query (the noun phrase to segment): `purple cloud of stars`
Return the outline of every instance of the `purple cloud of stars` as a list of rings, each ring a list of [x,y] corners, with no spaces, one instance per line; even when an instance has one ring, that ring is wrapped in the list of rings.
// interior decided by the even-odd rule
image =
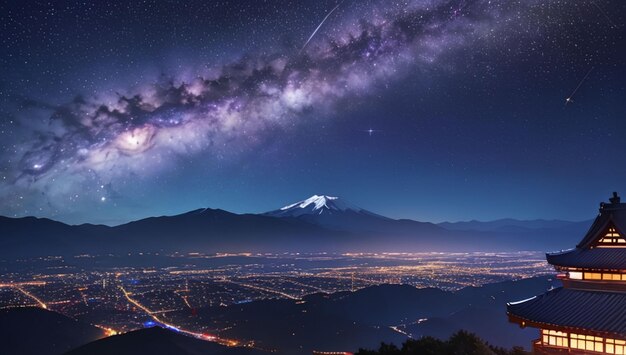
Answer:
[[[411,1],[390,7],[383,3],[351,15],[347,9],[332,15],[338,17],[321,30],[304,50],[289,48],[261,54],[254,52],[243,55],[240,59],[202,71],[186,70],[186,74],[170,73],[155,80],[110,92],[77,95],[71,102],[56,104],[29,102],[28,107],[49,113],[43,124],[22,127],[26,137],[18,146],[16,158],[3,157],[11,165],[0,190],[3,199],[15,199],[44,193],[53,202],[72,198],[75,190],[70,187],[92,184],[103,190],[118,179],[134,174],[148,175],[176,163],[177,157],[199,154],[221,157],[236,155],[241,148],[259,146],[267,136],[296,129],[302,121],[310,118],[307,112],[323,113],[336,110],[339,103],[354,96],[366,96],[379,89],[377,85],[400,77],[408,70],[450,66],[453,71],[455,62],[447,60],[457,50],[480,43],[485,45],[509,34],[511,23],[506,20],[532,3],[496,5],[491,1]]]

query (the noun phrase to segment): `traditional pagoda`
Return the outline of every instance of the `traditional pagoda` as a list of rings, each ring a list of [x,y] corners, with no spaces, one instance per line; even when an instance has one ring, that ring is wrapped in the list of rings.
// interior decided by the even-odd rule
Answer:
[[[537,354],[599,354],[626,354],[626,203],[621,203],[618,194],[614,193],[609,203],[600,203],[600,212],[588,232],[575,248],[560,252],[547,254],[547,260],[560,273],[556,276],[562,281],[563,286],[526,300],[507,304],[507,311],[510,322],[518,323],[522,327],[530,326],[540,329],[541,335],[533,344],[533,351]]]

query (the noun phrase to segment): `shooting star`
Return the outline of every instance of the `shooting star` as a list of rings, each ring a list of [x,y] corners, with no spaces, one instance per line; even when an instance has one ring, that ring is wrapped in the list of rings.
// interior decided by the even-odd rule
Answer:
[[[617,28],[618,26],[614,23],[606,12],[593,0],[590,2],[600,11],[603,16],[607,19],[611,26],[609,27],[613,28]]]
[[[565,105],[567,106],[568,104],[573,102],[573,98],[576,93],[585,81],[591,72],[594,68],[595,67],[591,67],[584,77],[582,79],[578,84],[571,94],[565,99]]]
[[[339,3],[325,16],[321,22],[313,32],[305,43],[302,47],[299,52],[300,55],[302,52],[313,38],[325,22],[332,14],[345,0]]]

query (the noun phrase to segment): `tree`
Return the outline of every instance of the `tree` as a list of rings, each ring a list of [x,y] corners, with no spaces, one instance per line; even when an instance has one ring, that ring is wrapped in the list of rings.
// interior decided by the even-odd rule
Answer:
[[[479,338],[473,334],[462,330],[452,335],[452,337],[448,341],[448,353],[452,355],[494,355],[495,353]]]
[[[412,354],[435,355],[444,354],[446,351],[446,343],[438,339],[428,336],[429,337],[424,337],[418,340],[409,340],[404,343],[402,347],[402,354]]]
[[[394,344],[381,343],[379,350],[369,350],[361,349],[354,355],[528,355],[529,353],[525,351],[520,347],[515,347],[510,350],[491,346],[483,341],[473,333],[461,330],[452,335],[446,342],[429,336],[418,339],[410,339],[405,342],[399,350]]]

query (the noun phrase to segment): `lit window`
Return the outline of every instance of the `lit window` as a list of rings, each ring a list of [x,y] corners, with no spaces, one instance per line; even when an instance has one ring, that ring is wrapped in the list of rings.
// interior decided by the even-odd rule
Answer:
[[[571,348],[597,352],[604,352],[603,338],[594,336],[574,334],[570,334],[571,339]]]
[[[606,353],[611,354],[623,355],[626,354],[626,341],[624,340],[610,339],[606,339],[606,350],[605,348]]]
[[[626,246],[626,239],[623,238],[617,231],[614,227],[610,227],[605,235],[600,239],[598,243],[600,246],[605,245],[622,245]]]
[[[551,330],[543,330],[543,341],[545,345],[555,346],[560,347],[569,347],[568,334],[563,332]]]
[[[601,280],[602,278],[602,274],[600,273],[591,273],[585,272],[584,274],[584,278],[588,280]]]
[[[589,335],[561,332],[560,331],[541,329],[541,341],[543,345],[553,347],[559,347],[582,350],[588,352],[621,355],[626,355],[626,340],[612,339],[605,338]]]
[[[611,280],[613,279],[613,275],[611,274],[605,273],[603,274],[602,275],[602,280]]]
[[[569,277],[570,279],[579,280],[583,279],[583,273],[581,272],[576,272],[570,271],[569,273]]]
[[[586,280],[598,280],[619,281],[626,281],[626,274],[610,273],[600,273],[584,272],[582,277]],[[571,275],[571,271],[570,274],[570,278],[572,278]]]

